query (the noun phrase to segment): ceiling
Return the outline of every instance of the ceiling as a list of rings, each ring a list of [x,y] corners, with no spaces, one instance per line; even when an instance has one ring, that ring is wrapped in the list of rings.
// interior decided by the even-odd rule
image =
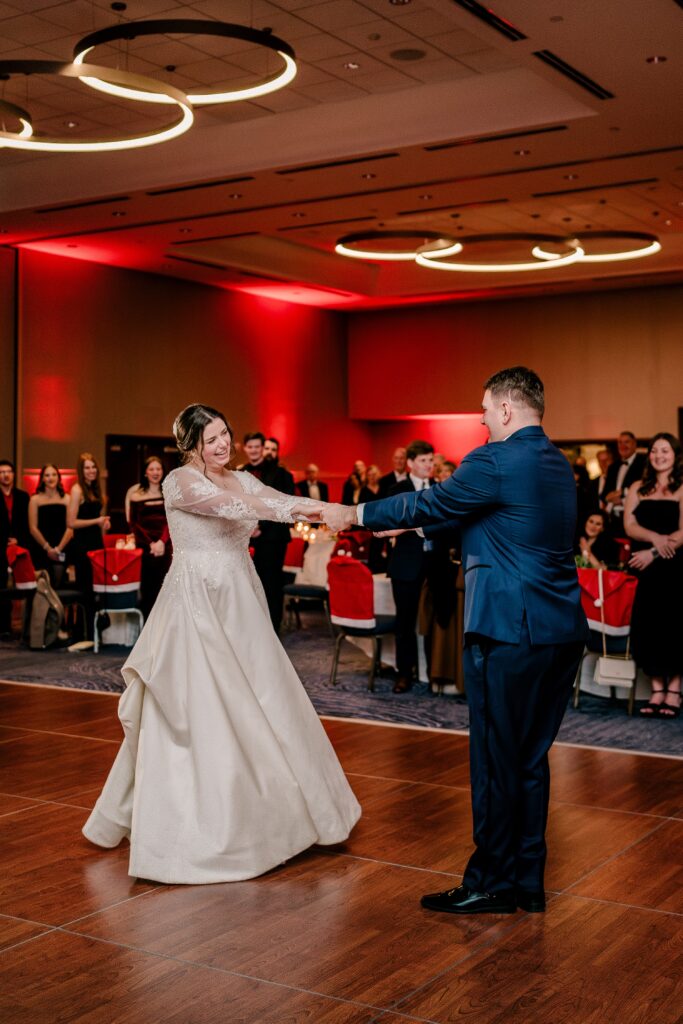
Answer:
[[[45,155],[0,148],[0,243],[333,308],[349,309],[443,300],[666,284],[683,278],[683,4],[677,0],[548,0],[492,0],[492,10],[509,25],[504,34],[472,12],[472,0],[195,0],[131,0],[121,16],[100,0],[0,0],[0,59],[69,59],[79,38],[120,19],[183,18],[231,21],[271,30],[295,47],[299,72],[290,86],[254,101],[197,108],[195,125],[186,135],[167,144],[112,154]],[[465,239],[482,235],[521,235],[520,240],[465,245],[472,260],[528,260],[535,234],[585,238],[596,232],[656,233],[662,252],[639,260],[552,267],[533,273],[450,273],[402,263],[350,260],[333,252],[336,239],[350,232],[407,230]],[[88,60],[164,79],[182,90],[249,85],[274,69],[265,51],[247,43],[195,35],[149,37],[96,49]],[[74,80],[21,75],[3,83],[2,97],[29,109],[37,132],[74,138],[138,133],[165,123],[156,106],[113,99]],[[597,253],[625,245],[595,238],[589,245]]]

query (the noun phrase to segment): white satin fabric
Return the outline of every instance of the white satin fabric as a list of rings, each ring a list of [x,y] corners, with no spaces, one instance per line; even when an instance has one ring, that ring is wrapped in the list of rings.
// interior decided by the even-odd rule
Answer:
[[[220,490],[197,469],[187,466],[168,474],[163,486],[174,554],[172,566],[141,636],[122,670],[126,686],[118,708],[125,737],[101,794],[82,832],[90,841],[104,847],[115,847],[125,836],[130,838],[129,875],[169,883],[209,883],[248,879],[270,870],[313,844],[336,844],[346,839],[360,815],[359,806],[317,716],[270,623],[265,597],[248,552],[248,540],[258,518],[290,522],[292,506],[306,502],[265,487],[249,473],[232,472],[228,490]]]

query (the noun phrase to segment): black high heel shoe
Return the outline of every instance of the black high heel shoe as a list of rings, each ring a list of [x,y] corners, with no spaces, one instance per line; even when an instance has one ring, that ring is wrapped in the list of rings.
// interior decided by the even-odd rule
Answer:
[[[657,702],[650,701],[639,709],[639,713],[641,716],[649,718],[659,717],[661,708],[665,705],[665,701]],[[663,687],[659,688],[653,688],[651,696],[661,693],[663,694],[667,694],[667,690]]]
[[[675,719],[679,717],[681,709],[681,690],[666,690],[667,699],[670,695],[677,698],[678,704],[669,703],[668,699],[663,702],[660,706],[658,717],[669,719]]]

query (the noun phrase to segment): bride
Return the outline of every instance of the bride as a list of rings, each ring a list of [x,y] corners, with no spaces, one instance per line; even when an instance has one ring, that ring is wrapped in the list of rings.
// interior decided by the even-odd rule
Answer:
[[[130,839],[129,875],[166,883],[210,883],[241,880],[260,875],[315,844],[336,844],[346,839],[360,815],[359,806],[310,701],[271,626],[265,597],[248,551],[249,538],[258,519],[288,522],[318,514],[320,502],[281,494],[245,472],[229,471],[232,432],[222,412],[194,403],[179,413],[172,430],[186,463],[165,477],[163,489],[174,554],[172,565],[141,636],[122,670],[126,686],[118,707],[125,736],[103,790],[82,832],[91,842],[103,847],[115,847],[125,836]]]

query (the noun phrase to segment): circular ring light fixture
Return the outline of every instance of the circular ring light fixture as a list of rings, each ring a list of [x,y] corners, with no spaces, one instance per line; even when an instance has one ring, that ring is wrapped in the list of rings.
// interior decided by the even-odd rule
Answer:
[[[187,97],[194,106],[249,100],[279,90],[293,80],[297,72],[294,50],[289,44],[268,32],[230,23],[192,19],[160,19],[118,24],[89,34],[79,41],[74,48],[74,63],[81,65],[90,51],[99,45],[123,40],[128,41],[141,36],[158,35],[202,35],[246,41],[275,52],[283,59],[284,66],[279,73],[252,87],[233,90],[217,90],[200,94],[190,93]],[[144,86],[131,87],[117,81],[108,69],[99,69],[97,76],[89,76],[83,79],[90,87],[119,97],[134,100],[149,99]],[[169,99],[160,102],[173,102]]]
[[[25,61],[0,61],[0,76],[19,74],[49,74],[84,80],[88,77],[109,76],[116,84],[140,90],[146,90],[146,101],[157,103],[174,103],[182,110],[179,119],[170,127],[141,136],[110,140],[70,141],[46,138],[21,137],[15,133],[0,131],[0,148],[4,147],[43,152],[106,152],[144,147],[170,140],[183,134],[193,125],[194,117],[192,107],[185,94],[171,86],[147,77],[94,65],[65,63],[53,61]]]
[[[584,256],[584,251],[577,239],[569,240],[561,236],[514,234],[503,234],[477,235],[465,237],[461,240],[463,248],[476,243],[510,241],[540,241],[564,246],[568,251],[561,254],[548,253],[544,258],[538,258],[532,263],[462,263],[442,262],[444,255],[425,252],[416,254],[416,261],[420,266],[445,271],[487,273],[536,271],[570,265],[579,261]]]
[[[12,133],[16,138],[21,139],[31,138],[33,132],[32,121],[29,113],[22,108],[14,104],[4,100],[0,100],[0,117],[2,117],[3,124],[6,117],[15,118],[22,126],[21,131],[17,133]]]
[[[596,263],[622,261],[640,258],[656,254],[662,247],[657,237],[649,233],[638,232],[604,231],[581,233],[581,246],[595,239],[618,240],[624,240],[647,243],[636,248],[608,253],[598,253],[594,254],[586,253],[580,258],[580,262]],[[538,245],[533,248],[532,253],[536,258],[554,262],[556,258],[553,254],[546,251]]]
[[[335,252],[346,257],[371,261],[413,261],[422,253],[433,253],[442,258],[459,253],[462,249],[462,244],[437,232],[410,230],[397,230],[395,231],[371,231],[348,234],[339,239],[335,246]],[[386,251],[367,248],[351,248],[356,243],[370,243],[390,239],[420,240],[421,244],[410,251]]]

